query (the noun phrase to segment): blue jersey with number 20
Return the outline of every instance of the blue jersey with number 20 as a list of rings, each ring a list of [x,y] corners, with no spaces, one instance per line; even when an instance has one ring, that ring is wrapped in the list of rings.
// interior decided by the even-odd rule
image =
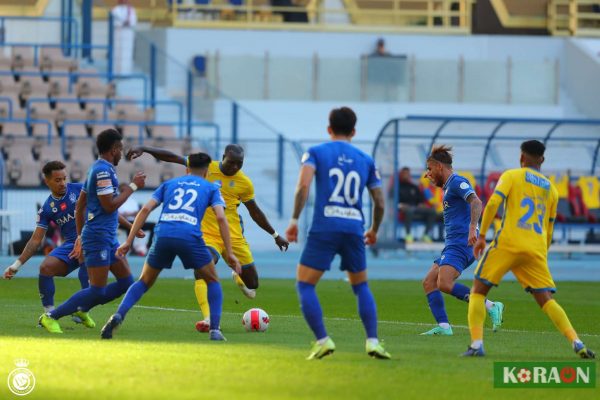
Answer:
[[[346,141],[333,141],[312,147],[304,155],[302,160],[303,164],[315,168],[316,198],[312,225],[309,232],[340,232],[360,235],[364,234],[364,218],[362,210],[362,198],[365,187],[370,189],[381,186],[381,180],[372,158]]]

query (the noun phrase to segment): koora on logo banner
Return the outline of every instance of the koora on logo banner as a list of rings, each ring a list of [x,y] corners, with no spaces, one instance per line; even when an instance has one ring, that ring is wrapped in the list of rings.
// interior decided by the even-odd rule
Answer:
[[[592,362],[494,362],[494,388],[501,388],[596,388],[596,364]]]
[[[33,374],[30,370],[26,368],[29,364],[27,360],[23,359],[15,360],[16,368],[10,372],[7,382],[9,388],[12,393],[18,396],[24,396],[32,392],[35,386],[35,378]]]

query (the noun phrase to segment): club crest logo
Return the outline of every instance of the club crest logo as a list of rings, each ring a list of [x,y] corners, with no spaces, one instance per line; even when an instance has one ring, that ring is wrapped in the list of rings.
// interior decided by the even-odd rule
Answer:
[[[10,372],[7,383],[10,391],[17,396],[23,396],[27,395],[33,391],[36,383],[34,374],[27,368],[29,362],[24,359],[15,359],[16,368]]]
[[[70,199],[71,203],[75,203],[77,201],[77,197],[75,193],[71,192],[69,196],[69,201]]]

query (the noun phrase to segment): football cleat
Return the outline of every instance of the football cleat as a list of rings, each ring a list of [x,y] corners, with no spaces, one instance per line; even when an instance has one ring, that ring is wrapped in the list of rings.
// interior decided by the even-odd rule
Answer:
[[[95,322],[90,316],[88,312],[78,311],[76,313],[72,314],[72,318],[76,323],[80,323],[84,325],[85,327],[89,328],[93,328],[96,326]],[[77,319],[81,322],[77,322],[76,320]]]
[[[462,357],[481,357],[485,356],[483,345],[477,349],[475,349],[470,346],[468,348],[466,352],[462,354]]]
[[[205,320],[201,320],[197,322],[196,321],[195,327],[197,331],[202,333],[206,333],[210,331],[210,319],[208,318],[203,319]]]
[[[121,315],[117,313],[117,314],[112,315],[107,322],[103,327],[101,331],[101,338],[104,339],[112,339],[115,328],[116,329],[121,325],[123,321]]]
[[[581,342],[575,342],[574,346],[574,350],[577,355],[578,355],[583,359],[594,359],[595,357],[595,353],[589,349]]]
[[[374,358],[381,359],[391,359],[391,355],[384,348],[383,343],[374,344],[368,341],[366,343],[366,351],[368,355]]]
[[[501,326],[503,321],[503,314],[505,307],[503,303],[499,302],[494,302],[494,305],[487,311],[492,321],[492,327],[494,332],[497,332]]]
[[[306,358],[307,360],[320,359],[328,355],[332,354],[335,350],[335,344],[331,338],[329,338],[322,344],[317,343],[319,342],[315,342],[308,357]]]
[[[45,313],[41,315],[38,322],[40,326],[44,327],[49,333],[63,333],[63,332],[57,320],[53,319],[50,315]]]
[[[209,339],[212,341],[227,341],[227,340],[224,336],[220,330],[210,330],[209,333]]]
[[[232,278],[234,282],[239,287],[242,292],[247,298],[254,299],[256,296],[256,290],[247,288],[243,281],[235,271],[232,271]]]
[[[423,335],[434,335],[449,336],[453,335],[453,332],[451,327],[447,328],[443,328],[439,326],[436,326],[430,330],[420,334]]]

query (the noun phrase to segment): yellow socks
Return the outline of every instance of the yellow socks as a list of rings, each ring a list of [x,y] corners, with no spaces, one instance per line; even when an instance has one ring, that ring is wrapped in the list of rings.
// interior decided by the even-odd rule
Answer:
[[[210,309],[207,296],[207,284],[203,279],[195,280],[195,285],[194,289],[195,293],[201,312],[203,315],[204,319],[210,318]]]
[[[486,317],[485,296],[480,294],[471,293],[469,300],[468,311],[468,322],[471,335],[472,342],[481,341],[483,340],[483,329]]]
[[[241,275],[235,274],[234,277],[235,281],[238,286],[242,286],[244,287],[246,286],[244,282],[240,276]]]
[[[557,329],[568,339],[571,344],[573,341],[578,340],[577,334],[573,328],[563,308],[553,299],[551,299],[545,303],[542,309],[552,321]]]

